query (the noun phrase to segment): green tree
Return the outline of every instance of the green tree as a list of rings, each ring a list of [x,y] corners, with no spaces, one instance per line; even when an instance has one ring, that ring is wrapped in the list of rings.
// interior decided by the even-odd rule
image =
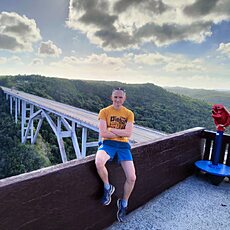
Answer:
[[[44,148],[45,144],[43,143],[41,137],[39,141],[41,143],[37,145],[22,145],[20,142],[20,129],[14,122],[11,116],[6,111],[8,108],[7,104],[6,104],[1,90],[0,93],[0,102],[1,100],[0,109],[0,147],[1,145],[0,152],[0,179],[11,176],[31,171],[44,167],[50,166],[50,162],[46,155],[49,153],[49,148]]]

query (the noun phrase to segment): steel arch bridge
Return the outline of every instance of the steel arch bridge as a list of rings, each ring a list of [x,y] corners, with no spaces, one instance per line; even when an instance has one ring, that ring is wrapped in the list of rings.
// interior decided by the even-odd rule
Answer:
[[[72,141],[75,153],[77,159],[81,159],[86,157],[86,148],[91,147],[98,146],[98,142],[87,142],[88,129],[92,130],[98,133],[98,140],[100,140],[98,125],[98,114],[62,103],[52,100],[47,99],[13,89],[1,87],[10,105],[10,114],[15,117],[13,118],[17,124],[19,117],[21,120],[21,142],[25,144],[28,139],[33,144],[35,143],[44,119],[46,119],[56,136],[62,160],[62,162],[66,162],[68,159],[65,150],[63,138],[70,137]],[[139,144],[159,138],[166,135],[158,131],[140,126],[134,124],[134,129],[130,141],[131,146],[135,144]],[[82,129],[81,144],[81,149],[79,148],[79,144],[77,139],[76,130],[78,128]],[[38,120],[36,128],[34,120]]]

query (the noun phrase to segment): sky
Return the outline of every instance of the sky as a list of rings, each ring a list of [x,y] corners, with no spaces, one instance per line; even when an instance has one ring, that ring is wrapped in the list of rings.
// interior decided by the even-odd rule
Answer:
[[[108,0],[0,0],[0,75],[37,74],[49,77],[56,77],[74,79],[118,81],[126,83],[151,83],[161,86],[171,87],[176,86],[192,88],[217,89],[230,89],[230,0]]]

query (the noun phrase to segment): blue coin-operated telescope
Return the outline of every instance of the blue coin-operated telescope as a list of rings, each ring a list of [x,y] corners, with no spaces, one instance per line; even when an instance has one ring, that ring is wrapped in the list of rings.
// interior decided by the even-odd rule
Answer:
[[[226,165],[219,163],[220,156],[222,143],[223,135],[225,128],[230,125],[230,115],[229,111],[222,105],[220,104],[214,104],[212,108],[212,116],[217,130],[215,140],[215,144],[213,154],[212,161],[204,160],[197,161],[195,164],[197,168],[212,175],[213,180],[212,181],[213,184],[218,185],[224,178],[225,177],[229,177],[230,175],[230,167]]]

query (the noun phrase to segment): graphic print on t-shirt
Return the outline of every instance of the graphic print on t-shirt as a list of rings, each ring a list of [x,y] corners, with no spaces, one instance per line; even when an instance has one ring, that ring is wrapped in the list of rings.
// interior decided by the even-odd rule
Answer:
[[[127,119],[123,117],[113,116],[112,115],[110,119],[110,123],[109,127],[119,129],[125,129],[126,123],[127,123]]]

